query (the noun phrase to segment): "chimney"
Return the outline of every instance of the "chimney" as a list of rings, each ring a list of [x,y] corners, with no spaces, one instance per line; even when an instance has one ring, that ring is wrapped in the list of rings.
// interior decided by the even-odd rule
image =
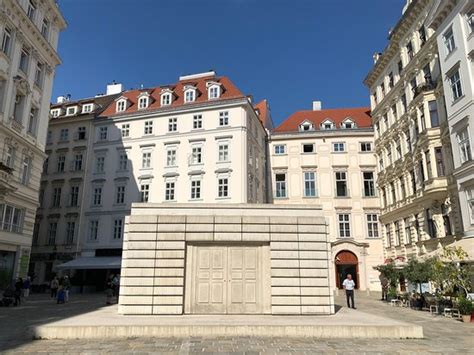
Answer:
[[[320,101],[313,101],[313,111],[320,111],[322,108],[322,102]]]
[[[116,84],[115,79],[112,83],[107,85],[106,94],[107,95],[111,95],[121,93],[123,90],[123,85],[119,83],[117,83]]]

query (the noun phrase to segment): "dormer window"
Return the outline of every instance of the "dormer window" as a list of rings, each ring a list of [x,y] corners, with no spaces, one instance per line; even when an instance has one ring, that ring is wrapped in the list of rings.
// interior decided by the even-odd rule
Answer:
[[[143,93],[145,94],[141,94],[138,99],[138,109],[144,109],[148,107],[149,103],[149,97],[147,93]]]
[[[71,115],[75,115],[77,111],[77,107],[75,106],[71,107],[68,107],[66,111],[66,115],[70,116]]]
[[[185,103],[194,102],[196,99],[196,89],[194,86],[190,85],[186,85],[184,88],[184,96],[185,94],[184,101]]]
[[[82,113],[89,113],[93,111],[93,104],[86,104],[82,106]]]
[[[59,117],[61,110],[59,109],[53,109],[55,110],[51,110],[51,116],[54,118]]]
[[[314,127],[312,123],[308,121],[304,121],[304,122],[300,124],[299,129],[301,131],[310,131],[314,130]]]
[[[121,112],[125,111],[127,106],[127,102],[126,99],[121,99],[117,101],[116,106],[116,112]]]
[[[211,82],[207,82],[206,84],[208,91],[208,99],[210,100],[219,98],[221,94],[221,88],[219,83],[213,81]]]
[[[334,122],[328,119],[325,119],[321,124],[321,129],[324,130],[330,130],[335,129],[335,127]]]
[[[355,122],[350,119],[351,118],[346,118],[341,124],[341,128],[346,129],[352,129],[356,128],[356,126]]]
[[[172,94],[170,93],[163,93],[161,96],[161,106],[166,106],[171,104],[172,102]]]

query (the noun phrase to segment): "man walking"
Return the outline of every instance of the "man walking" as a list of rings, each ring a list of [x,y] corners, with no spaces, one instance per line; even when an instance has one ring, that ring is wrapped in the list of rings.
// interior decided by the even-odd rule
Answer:
[[[355,283],[352,279],[352,275],[350,274],[349,273],[343,283],[343,288],[345,289],[346,293],[347,304],[348,308],[350,308],[356,309],[354,302],[354,293]],[[351,308],[351,303],[352,303],[352,307]]]

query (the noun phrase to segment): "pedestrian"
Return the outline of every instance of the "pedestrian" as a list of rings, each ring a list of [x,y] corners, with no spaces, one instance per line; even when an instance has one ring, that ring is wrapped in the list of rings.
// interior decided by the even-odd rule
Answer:
[[[354,301],[354,293],[355,283],[352,278],[352,274],[347,274],[347,276],[343,283],[343,288],[345,289],[346,293],[347,304],[348,308],[351,308],[356,309]],[[352,308],[350,302],[350,300],[352,304]]]
[[[381,283],[382,292],[382,296],[381,300],[388,300],[387,296],[388,292],[388,288],[389,282],[386,276],[382,274],[380,274],[379,279]]]
[[[63,287],[65,295],[65,302],[68,302],[69,300],[69,292],[71,285],[71,283],[69,277],[66,275],[64,278],[63,283]]]
[[[114,291],[113,275],[110,275],[110,276],[106,283],[106,303],[107,305],[111,305],[113,303]]]
[[[24,298],[28,298],[29,296],[31,285],[31,278],[28,276],[24,282],[23,287],[23,294]]]
[[[56,276],[52,279],[52,280],[50,284],[51,295],[52,296],[50,297],[55,299],[57,296],[57,294],[59,286],[59,282]]]
[[[17,306],[21,304],[21,298],[23,286],[23,282],[22,278],[18,278],[15,284],[14,299],[14,306]]]
[[[63,286],[64,285],[60,285],[58,289],[57,296],[57,304],[64,304],[65,302],[65,290]]]
[[[118,297],[119,292],[120,276],[119,274],[118,274],[114,276],[112,280],[113,291],[113,295],[114,297]]]

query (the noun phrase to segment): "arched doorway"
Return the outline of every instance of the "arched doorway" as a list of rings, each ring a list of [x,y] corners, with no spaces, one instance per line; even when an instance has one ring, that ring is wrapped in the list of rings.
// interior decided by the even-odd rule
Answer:
[[[339,289],[342,289],[342,283],[347,276],[347,274],[351,274],[353,279],[355,283],[355,288],[357,289],[359,288],[358,265],[358,260],[357,256],[353,253],[347,250],[343,250],[338,253],[335,258],[336,280],[336,284]]]

